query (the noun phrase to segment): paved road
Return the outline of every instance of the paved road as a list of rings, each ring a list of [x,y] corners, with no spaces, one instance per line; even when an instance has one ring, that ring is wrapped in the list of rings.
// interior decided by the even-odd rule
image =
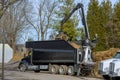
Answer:
[[[35,73],[32,71],[21,72],[17,70],[17,67],[18,63],[14,63],[12,64],[8,64],[10,65],[6,64],[5,67],[5,74],[4,72],[5,76],[5,80],[104,80],[102,79],[94,78],[82,77],[70,76],[66,75],[62,75],[48,74],[50,73],[43,71],[45,72]],[[0,80],[1,80],[1,73],[2,71],[0,67],[0,69]],[[1,68],[1,64],[0,66]]]

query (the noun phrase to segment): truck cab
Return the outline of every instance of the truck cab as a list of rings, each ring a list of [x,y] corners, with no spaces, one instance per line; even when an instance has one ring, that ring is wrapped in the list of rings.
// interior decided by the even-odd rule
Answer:
[[[27,56],[26,56],[23,58],[21,60],[18,66],[18,69],[22,72],[24,72],[28,70],[33,70],[35,72],[40,72],[39,66],[37,65],[33,65],[32,62],[32,55],[31,54]]]
[[[31,65],[31,55],[29,55],[21,59],[20,64],[19,62],[18,68],[20,71],[25,72],[28,68],[29,65]]]
[[[117,52],[115,56],[113,58],[105,60],[99,62],[98,67],[98,73],[103,76],[103,78],[108,80],[109,79],[110,79],[111,74],[110,76],[111,71],[113,68],[113,64],[117,61],[120,61],[120,52]],[[111,68],[111,67],[112,67],[112,68]]]

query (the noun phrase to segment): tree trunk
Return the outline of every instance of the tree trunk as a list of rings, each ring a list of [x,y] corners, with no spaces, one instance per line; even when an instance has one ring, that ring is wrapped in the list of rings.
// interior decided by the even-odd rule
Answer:
[[[41,37],[42,42],[44,39],[44,32],[42,32]]]
[[[40,41],[40,34],[41,33],[37,32],[38,36],[38,41]]]

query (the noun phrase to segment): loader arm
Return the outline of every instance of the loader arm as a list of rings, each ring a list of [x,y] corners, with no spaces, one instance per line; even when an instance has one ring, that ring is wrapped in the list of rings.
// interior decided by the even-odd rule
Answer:
[[[86,41],[89,42],[89,38],[90,40],[89,35],[88,28],[86,22],[84,13],[83,4],[79,3],[78,3],[76,7],[61,21],[61,31],[62,33],[64,23],[71,17],[73,13],[79,9],[81,9],[82,23],[84,25],[85,35],[85,41],[86,39],[85,43]]]

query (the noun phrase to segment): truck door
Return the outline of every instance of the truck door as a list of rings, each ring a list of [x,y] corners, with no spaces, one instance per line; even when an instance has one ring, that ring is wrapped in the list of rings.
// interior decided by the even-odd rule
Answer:
[[[77,52],[77,64],[81,63],[82,57],[82,53],[80,49],[78,49]]]
[[[84,60],[86,62],[92,62],[91,54],[91,50],[89,46],[86,46],[84,50],[85,51],[85,55]]]

